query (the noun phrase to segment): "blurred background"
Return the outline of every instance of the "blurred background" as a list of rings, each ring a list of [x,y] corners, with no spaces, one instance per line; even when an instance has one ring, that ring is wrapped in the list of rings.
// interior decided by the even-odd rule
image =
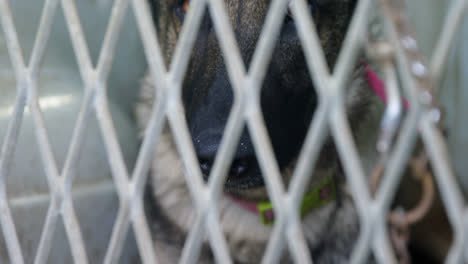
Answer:
[[[40,74],[39,87],[40,101],[55,157],[60,170],[63,165],[83,96],[83,85],[61,8],[59,7]],[[91,263],[101,263],[106,250],[119,204],[116,196],[100,131],[97,122],[93,119],[88,125],[86,142],[73,187],[74,203]],[[32,263],[37,248],[49,201],[48,188],[36,141],[31,117],[26,110],[17,146],[7,181],[7,191],[26,263]],[[128,170],[132,170],[139,143],[134,123],[133,108],[137,93],[139,79],[143,76],[146,64],[131,7],[129,8],[120,35],[111,74],[108,83],[108,93],[111,104],[111,111]],[[439,92],[439,98],[446,111],[445,125],[448,133],[448,143],[453,167],[466,194],[468,190],[468,164],[466,160],[468,152],[468,117],[464,116],[468,110],[468,22],[466,20],[453,46],[448,65]],[[431,58],[432,52],[438,39],[448,6],[453,1],[427,0],[408,0],[407,5],[421,47],[427,58]],[[113,2],[109,0],[76,0],[82,24],[93,61],[97,61]],[[29,61],[44,0],[9,0],[25,61]],[[0,141],[2,145],[16,96],[16,79],[11,66],[2,30],[0,32]],[[71,258],[69,247],[61,220],[59,222],[48,263],[68,263]],[[131,229],[121,259],[121,263],[134,263],[139,259]],[[4,242],[0,235],[0,263],[10,263]]]
[[[58,168],[62,169],[83,98],[84,85],[81,79],[62,10],[59,4],[44,60],[42,64],[38,86],[41,107]],[[97,121],[93,117],[88,124],[86,138],[73,187],[74,204],[86,247],[91,263],[101,263],[109,241],[119,204],[118,198],[115,193],[104,145]],[[13,216],[26,263],[33,263],[49,203],[49,190],[38,148],[31,114],[26,110],[21,128],[18,143],[7,179],[7,193],[11,203]],[[128,170],[132,170],[138,147],[137,133],[134,125],[133,108],[140,79],[144,73],[146,65],[133,14],[129,8],[121,31],[116,50],[116,54],[108,83],[108,90],[111,112]],[[92,60],[96,64],[107,26],[113,1],[80,0],[76,3]],[[44,0],[13,0],[9,2],[25,61],[29,60],[40,19]],[[12,69],[2,29],[0,31],[0,142],[3,142],[15,101],[16,91],[15,75]],[[48,263],[70,263],[71,258],[70,249],[60,217]],[[122,263],[137,263],[138,255],[132,231],[130,230],[121,260]],[[8,256],[2,235],[0,239],[0,263],[9,263]]]

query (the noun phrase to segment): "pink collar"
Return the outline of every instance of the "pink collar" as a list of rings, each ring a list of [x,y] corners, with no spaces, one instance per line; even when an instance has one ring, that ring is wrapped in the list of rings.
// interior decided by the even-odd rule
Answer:
[[[301,215],[302,215],[314,208],[321,206],[334,199],[335,195],[335,185],[332,176],[320,184],[310,192],[305,195],[303,201],[301,208]],[[226,195],[232,200],[245,209],[261,217],[262,222],[266,225],[271,225],[274,221],[274,213],[272,205],[270,202],[261,202],[259,203],[242,200],[231,195]],[[367,65],[365,65],[365,78],[369,86],[384,103],[387,103],[387,99],[386,95],[385,86],[383,82],[377,74]],[[409,108],[409,104],[406,99],[402,98],[405,108]]]
[[[330,201],[334,200],[336,194],[334,178],[333,177],[329,177],[325,179],[314,188],[304,195],[300,209],[301,215],[303,215],[313,209],[320,207],[324,205]],[[272,204],[268,201],[260,202],[251,202],[237,198],[231,195],[227,195],[230,199],[245,209],[257,215],[259,215],[264,225],[269,225],[273,224],[274,220],[274,212]]]

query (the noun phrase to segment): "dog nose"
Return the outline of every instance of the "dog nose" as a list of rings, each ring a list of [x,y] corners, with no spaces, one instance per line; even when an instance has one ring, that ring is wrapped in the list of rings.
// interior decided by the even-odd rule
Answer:
[[[207,179],[213,167],[221,139],[221,136],[206,135],[197,137],[194,141],[195,149],[204,178]],[[255,154],[254,153],[253,146],[247,141],[245,135],[241,140],[237,148],[235,155],[228,173],[229,178],[237,178],[247,176],[256,164]]]
[[[232,175],[234,177],[239,177],[243,175],[247,172],[249,167],[249,163],[247,159],[238,159],[234,160],[232,165],[231,166],[230,171],[230,175]]]
[[[248,172],[253,163],[253,159],[251,158],[236,158],[232,163],[229,172],[228,176],[232,178],[235,177],[240,177],[245,176]],[[214,161],[214,157],[213,159],[199,158],[200,162],[200,167],[204,177],[207,178],[209,175],[213,166]]]
[[[201,159],[200,162],[200,167],[202,172],[204,176],[208,176],[210,174],[211,168],[213,164],[212,160],[207,160]]]

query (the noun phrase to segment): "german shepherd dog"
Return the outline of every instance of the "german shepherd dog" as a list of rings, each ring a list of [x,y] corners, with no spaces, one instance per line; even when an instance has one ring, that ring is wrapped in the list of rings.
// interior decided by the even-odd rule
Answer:
[[[261,95],[261,106],[268,133],[286,186],[290,181],[291,175],[318,101],[293,19],[286,16],[264,80]],[[233,101],[233,94],[223,58],[211,19],[206,11],[192,51],[190,61],[183,84],[183,100],[187,122],[205,181],[213,163]],[[233,259],[235,263],[260,263],[272,229],[272,225],[266,225],[260,216],[242,204],[269,201],[249,132],[245,128],[225,183],[224,195],[219,202],[219,220]],[[184,178],[184,169],[169,129],[165,129],[159,142],[151,168],[151,194],[147,205],[152,207],[156,253],[163,263],[176,263],[180,256],[184,241],[197,215]],[[302,220],[304,234],[315,263],[347,263],[358,233],[359,226],[354,206],[346,190],[335,149],[329,138],[323,147],[308,187],[311,191],[328,179],[333,179],[334,199],[303,213]],[[307,0],[329,65],[332,70],[336,60],[355,6],[355,0]],[[248,68],[267,13],[270,0],[224,0],[243,60]],[[186,12],[189,7],[188,0],[150,0],[153,10],[154,20],[167,65],[169,65]],[[363,79],[363,66],[357,62],[353,77],[347,88],[346,105],[348,115],[353,131],[359,131],[358,126],[368,110],[371,95]],[[146,127],[154,98],[154,83],[148,73],[144,79],[136,111],[139,125],[142,130]],[[214,259],[205,241],[199,262],[213,263]],[[282,262],[291,262],[290,256],[286,252],[282,257]]]

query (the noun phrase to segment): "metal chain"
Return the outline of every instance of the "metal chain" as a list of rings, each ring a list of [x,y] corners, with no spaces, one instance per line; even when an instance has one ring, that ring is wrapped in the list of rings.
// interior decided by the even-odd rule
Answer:
[[[410,227],[419,221],[427,214],[434,200],[434,187],[433,178],[428,165],[428,157],[424,150],[420,150],[409,162],[411,174],[422,184],[422,194],[419,203],[408,212],[399,207],[389,212],[388,218],[390,237],[398,262],[402,264],[410,264],[411,260],[407,245],[410,238]],[[381,0],[380,7],[383,13],[390,21],[394,25],[401,47],[410,66],[411,77],[415,80],[418,88],[421,103],[436,114],[435,121],[440,124],[442,110],[435,101],[434,92],[434,81],[429,72],[423,56],[418,47],[415,36],[411,29],[403,0]],[[377,149],[380,153],[380,159],[371,174],[370,179],[371,192],[375,194],[381,177],[384,171],[390,147],[401,117],[401,105],[397,103],[396,109],[393,105],[393,115],[385,113],[382,120],[380,136],[377,143]],[[384,78],[389,87],[387,87],[387,94],[401,100],[397,88],[394,83],[388,82],[394,80],[390,74],[395,74],[394,55],[393,48],[389,41],[381,40],[375,40],[370,43],[372,46],[368,55],[376,59],[378,64],[382,67]],[[389,103],[387,110],[391,108]]]
[[[420,221],[427,213],[431,207],[434,199],[434,185],[431,173],[428,168],[428,160],[425,152],[421,151],[418,155],[411,160],[409,165],[411,170],[412,176],[421,182],[422,186],[422,195],[419,202],[415,207],[406,212],[403,208],[399,207],[389,212],[388,219],[390,230],[390,235],[397,259],[402,264],[411,264],[407,247],[410,236],[410,226]],[[377,188],[378,183],[383,173],[384,169],[383,163],[379,163],[379,165],[375,167],[371,175],[371,187],[372,193],[375,193]]]

